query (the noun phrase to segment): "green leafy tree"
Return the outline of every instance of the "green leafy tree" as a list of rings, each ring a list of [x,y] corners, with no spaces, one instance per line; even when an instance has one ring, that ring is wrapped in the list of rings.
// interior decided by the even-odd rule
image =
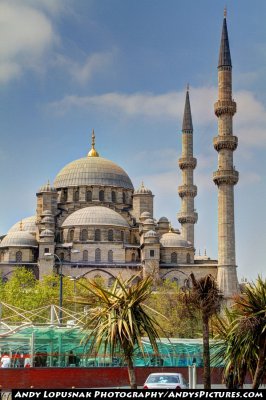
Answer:
[[[181,293],[183,293],[177,282],[172,282],[167,279],[155,288],[157,289],[152,292],[150,297],[147,300],[147,304],[152,308],[158,312],[156,319],[163,328],[159,332],[160,336],[175,337],[182,337],[191,338],[198,337],[201,330],[201,324],[200,313],[195,310],[192,316],[192,314],[180,299]]]
[[[97,354],[103,352],[104,356],[109,353],[112,358],[116,354],[122,351],[125,360],[127,364],[129,380],[132,389],[137,388],[136,379],[133,363],[133,353],[137,345],[144,355],[142,340],[143,335],[148,336],[153,350],[158,354],[158,348],[156,339],[159,339],[158,330],[158,324],[154,317],[150,314],[152,310],[144,303],[151,294],[153,282],[152,278],[148,277],[133,284],[134,276],[127,280],[116,278],[111,289],[106,289],[100,284],[92,280],[83,286],[87,289],[88,293],[93,295],[98,305],[90,310],[90,314],[86,323],[85,328],[87,330],[86,341],[89,345],[88,350]],[[91,305],[91,295],[88,302],[86,298],[79,300],[79,303]]]
[[[185,290],[180,298],[187,307],[192,316],[196,313],[200,312],[202,325],[203,347],[203,368],[204,366],[203,377],[204,389],[211,389],[210,357],[210,346],[209,342],[210,336],[210,319],[219,312],[221,307],[222,297],[220,293],[215,279],[210,275],[197,279],[192,272],[190,276],[191,288]]]

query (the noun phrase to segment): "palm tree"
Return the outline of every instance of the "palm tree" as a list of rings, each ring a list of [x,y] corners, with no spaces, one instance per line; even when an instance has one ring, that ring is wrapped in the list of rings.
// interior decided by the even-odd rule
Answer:
[[[217,314],[220,310],[222,300],[222,296],[218,288],[216,281],[212,275],[208,275],[197,280],[193,273],[189,276],[192,283],[192,288],[185,289],[182,300],[190,311],[192,315],[196,312],[200,311],[202,323],[203,339],[203,364],[204,368],[203,377],[204,389],[211,389],[210,357],[210,351],[209,338],[210,334],[209,329],[209,323],[212,316]]]
[[[232,389],[229,384],[230,380],[229,378],[232,373],[234,378],[231,382],[231,385],[242,389],[243,387],[248,369],[252,371],[254,363],[251,353],[248,357],[247,355],[247,351],[243,352],[243,348],[241,352],[236,345],[238,338],[235,334],[231,332],[231,328],[234,322],[239,316],[236,310],[231,308],[232,309],[225,308],[222,314],[217,316],[216,317],[213,322],[213,327],[215,342],[212,346],[213,350],[212,361],[215,365],[225,365],[224,372],[224,380],[227,384],[228,389]],[[252,363],[248,361],[252,359]]]
[[[108,352],[111,357],[122,351],[128,368],[128,373],[130,385],[133,389],[137,388],[135,373],[133,365],[133,353],[136,346],[138,346],[144,355],[144,348],[141,339],[145,333],[148,337],[155,353],[158,353],[158,348],[156,340],[159,336],[157,330],[158,324],[154,318],[148,312],[154,311],[143,303],[150,295],[152,290],[153,280],[150,276],[142,280],[136,280],[134,285],[133,280],[137,277],[134,276],[127,280],[116,278],[111,289],[107,289],[95,281],[89,280],[86,284],[82,284],[94,297],[98,305],[91,310],[91,315],[84,326],[87,331],[85,342],[89,344],[89,351],[94,351],[97,355],[101,350],[105,356]],[[88,302],[86,298],[77,301],[87,306]],[[89,298],[89,305],[91,301]]]
[[[218,329],[224,326],[224,336],[221,337],[224,349],[224,358],[227,372],[230,365],[234,365],[235,372],[242,386],[247,371],[249,371],[253,379],[253,389],[258,389],[263,380],[266,375],[266,287],[266,281],[259,276],[257,282],[245,286],[243,293],[236,297],[232,310],[227,310],[226,315],[228,319],[227,325],[224,325],[224,320],[218,321]]]

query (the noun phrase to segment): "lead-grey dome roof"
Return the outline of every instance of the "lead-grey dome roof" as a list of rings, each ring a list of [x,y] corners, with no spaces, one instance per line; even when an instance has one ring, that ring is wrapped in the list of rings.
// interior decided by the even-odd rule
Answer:
[[[16,223],[9,229],[8,234],[12,232],[25,231],[27,231],[31,233],[36,233],[37,229],[36,222],[36,217],[35,215],[23,219],[20,221]]]
[[[115,211],[106,207],[98,206],[94,206],[92,207],[86,207],[74,212],[69,216],[65,220],[62,225],[62,227],[82,226],[95,225],[97,226],[100,225],[117,226],[125,228],[129,228],[127,221],[119,214]]]
[[[38,244],[36,240],[32,234],[26,231],[18,231],[16,232],[12,232],[8,233],[0,243],[0,247],[36,247],[39,245]]]
[[[86,157],[74,161],[66,165],[57,175],[54,182],[55,188],[62,188],[74,186],[92,186],[94,185],[120,187],[121,188],[134,190],[133,184],[125,171],[113,162],[101,157]]]
[[[180,235],[173,232],[169,232],[164,234],[161,236],[160,242],[163,247],[182,247],[191,248],[192,246],[193,245],[189,242],[181,238],[180,239]]]

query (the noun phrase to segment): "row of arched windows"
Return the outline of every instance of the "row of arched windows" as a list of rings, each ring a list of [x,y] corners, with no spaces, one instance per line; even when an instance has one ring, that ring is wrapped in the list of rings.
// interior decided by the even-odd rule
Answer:
[[[88,230],[86,229],[82,229],[80,233],[80,240],[84,242],[86,242],[88,239]],[[101,241],[102,239],[102,234],[100,229],[96,229],[94,232],[94,241]],[[108,242],[109,241],[114,241],[114,231],[111,229],[109,229],[107,233]],[[71,242],[73,242],[74,238],[74,233],[75,233],[74,229],[69,230],[68,239]],[[123,241],[124,241],[124,233],[122,230],[120,233],[120,240]]]
[[[74,202],[78,202],[80,199],[80,191],[79,189],[75,189],[74,191],[73,198]],[[92,192],[91,190],[87,190],[85,196],[86,203],[87,202],[91,202],[92,200]],[[106,200],[105,192],[104,190],[100,190],[99,193],[99,199],[102,203],[103,202]],[[62,194],[62,202],[66,202],[67,200],[68,192],[67,194],[67,189],[63,189]],[[115,191],[112,191],[111,194],[111,201],[114,203],[118,202],[117,201],[117,195]],[[124,192],[122,194],[123,198],[123,202],[125,205],[126,201],[126,193]]]
[[[95,251],[95,262],[101,262],[102,257],[101,256],[101,251],[98,247]],[[86,250],[84,250],[82,254],[82,261],[87,262],[88,260],[88,251]],[[110,250],[108,252],[108,262],[113,262],[113,252],[114,251]],[[60,258],[63,262],[64,258],[64,253],[61,253],[60,256]]]

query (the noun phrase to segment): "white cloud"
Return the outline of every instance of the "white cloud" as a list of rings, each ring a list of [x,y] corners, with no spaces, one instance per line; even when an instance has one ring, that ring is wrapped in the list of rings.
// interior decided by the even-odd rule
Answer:
[[[164,94],[142,93],[124,94],[115,92],[92,96],[85,96],[69,95],[58,101],[51,103],[50,106],[54,111],[63,114],[71,109],[80,108],[87,109],[93,107],[99,109],[103,113],[109,112],[121,114],[132,117],[144,116],[148,118],[153,118],[182,120],[184,105],[184,91],[180,92],[169,92]],[[264,105],[256,99],[253,93],[249,91],[240,91],[235,93],[235,97],[237,102],[238,111],[234,119],[235,133],[239,138],[240,143],[256,147],[266,146],[266,110]],[[211,124],[217,123],[213,110],[213,105],[217,98],[217,89],[212,87],[203,87],[199,88],[192,88],[190,94],[191,104],[194,124],[198,126],[207,127]]]
[[[101,71],[110,65],[112,61],[114,54],[114,50],[109,52],[95,53],[88,56],[83,64],[80,64],[72,60],[61,55],[58,55],[54,63],[55,66],[62,68],[68,72],[72,78],[80,84],[84,84],[91,80],[92,76]]]
[[[1,39],[0,44],[0,82],[7,82],[19,76],[27,69],[35,69],[41,61],[44,54],[57,39],[51,22],[44,13],[32,7],[25,5],[25,3],[13,1],[9,2],[3,0],[0,4],[0,35]]]

